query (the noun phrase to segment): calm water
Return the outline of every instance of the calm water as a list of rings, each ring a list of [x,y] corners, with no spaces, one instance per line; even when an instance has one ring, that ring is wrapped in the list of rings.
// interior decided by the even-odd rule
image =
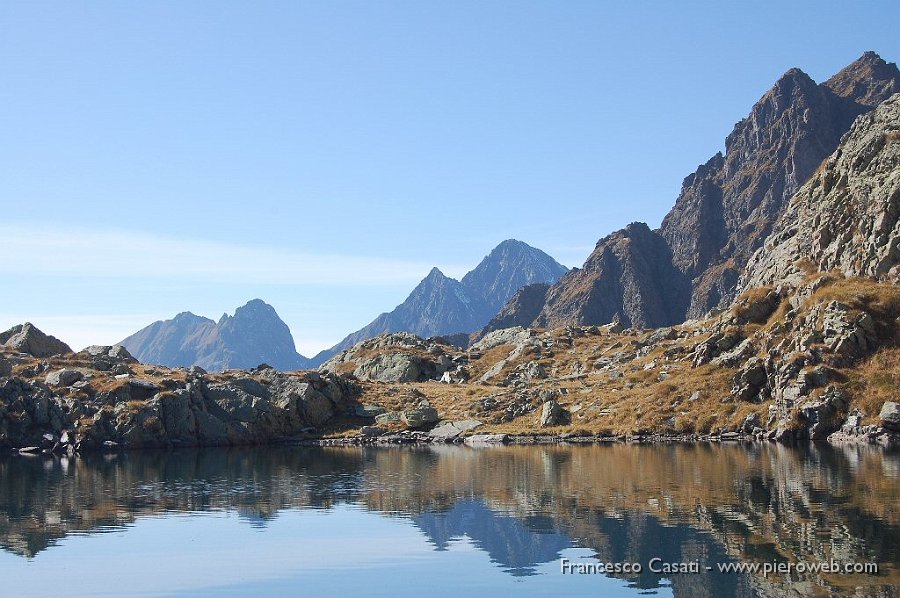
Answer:
[[[0,459],[0,592],[4,595],[303,595],[457,596],[472,591],[534,595],[671,596],[898,595],[900,552],[900,456],[862,449],[797,451],[774,446],[613,446],[581,447],[317,449],[281,448],[151,452],[73,459],[22,457]],[[879,574],[789,573],[719,573],[718,567],[738,563],[878,563]],[[562,573],[562,558],[573,564],[625,563],[641,565],[640,573],[588,574]],[[695,563],[699,571],[676,574],[650,571],[653,558],[669,563]]]

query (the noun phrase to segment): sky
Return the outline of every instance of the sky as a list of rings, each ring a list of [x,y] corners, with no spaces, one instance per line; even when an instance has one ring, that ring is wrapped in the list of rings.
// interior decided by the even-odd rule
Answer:
[[[78,349],[89,344],[112,344],[152,322],[186,310],[215,319],[256,297],[272,304],[291,329],[299,352],[310,356],[399,304],[434,265],[459,278],[504,239],[515,238],[540,248],[567,266],[580,266],[600,238],[635,220],[657,227],[677,196],[683,179],[724,146],[724,137],[788,68],[799,67],[820,83],[870,49],[892,63],[900,59],[900,4],[896,0],[848,2],[759,2],[443,1],[32,1],[0,0],[0,331],[27,320]]]

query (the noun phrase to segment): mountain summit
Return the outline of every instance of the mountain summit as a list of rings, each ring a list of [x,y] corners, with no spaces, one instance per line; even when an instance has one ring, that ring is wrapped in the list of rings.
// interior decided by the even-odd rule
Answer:
[[[180,313],[172,319],[155,322],[120,342],[132,355],[142,362],[173,367],[185,367],[197,365],[213,372],[231,368],[252,368],[264,362],[279,370],[289,371],[308,367],[308,360],[297,353],[291,332],[272,306],[259,299],[253,299],[235,311],[233,317],[224,313],[218,322],[187,312]]]
[[[382,314],[365,327],[349,335],[336,345],[312,358],[313,364],[321,364],[332,356],[364,340],[389,332],[409,332],[425,337],[457,333],[471,333],[485,326],[497,312],[520,288],[533,283],[553,283],[568,270],[544,252],[518,240],[510,239],[499,244],[471,271],[459,281],[445,276],[438,268],[433,268],[402,303],[390,312]]]
[[[736,295],[739,277],[752,254],[761,247],[787,206],[789,200],[836,148],[856,117],[869,112],[900,89],[900,71],[873,52],[867,52],[823,84],[818,84],[799,68],[789,69],[753,106],[748,116],[737,123],[725,142],[726,154],[717,153],[684,180],[678,199],[656,232],[632,225],[601,240],[582,268],[567,275],[547,290],[544,306],[534,318],[535,305],[528,303],[528,314],[517,313],[512,305],[503,309],[504,321],[524,325],[559,326],[566,324],[605,324],[617,316],[623,324],[647,327],[666,326],[701,316],[713,308],[730,302]]]

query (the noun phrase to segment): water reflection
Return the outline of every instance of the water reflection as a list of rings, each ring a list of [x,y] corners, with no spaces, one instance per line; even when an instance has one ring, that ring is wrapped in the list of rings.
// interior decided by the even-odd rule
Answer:
[[[72,535],[127,531],[142,517],[182,516],[186,513],[231,513],[260,534],[273,534],[285,512],[340,512],[339,505],[356,505],[361,513],[402,520],[421,531],[434,551],[447,552],[462,541],[484,554],[510,580],[559,575],[560,556],[592,556],[592,561],[643,563],[641,573],[616,575],[633,591],[658,590],[681,596],[817,595],[824,586],[830,593],[896,596],[900,558],[900,457],[862,448],[797,451],[775,446],[614,446],[584,447],[507,447],[482,450],[448,446],[421,448],[271,448],[132,453],[71,459],[15,458],[0,460],[0,547],[40,566],[42,553],[68,550],[60,541]],[[878,562],[881,575],[791,574],[722,574],[705,567],[728,562]],[[654,573],[646,566],[654,557],[666,562],[699,562],[699,573],[679,575]],[[383,546],[380,556],[390,556],[391,547]]]

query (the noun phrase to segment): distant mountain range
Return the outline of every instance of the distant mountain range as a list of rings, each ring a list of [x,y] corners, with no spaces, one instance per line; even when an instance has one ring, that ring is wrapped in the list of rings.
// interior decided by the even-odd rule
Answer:
[[[265,363],[277,369],[287,371],[311,367],[309,360],[296,352],[292,335],[288,327],[280,318],[273,307],[256,298],[236,310],[232,317],[224,313],[218,322],[189,312],[179,313],[173,319],[155,322],[120,342],[140,362],[175,367],[199,366],[210,371],[220,371],[225,369],[252,368]]]
[[[316,355],[312,360],[314,365],[319,365],[334,355],[364,340],[389,332],[410,332],[423,337],[475,332],[484,327],[504,304],[511,299],[520,288],[535,283],[554,283],[569,270],[542,251],[517,240],[506,240],[493,249],[477,266],[459,281],[446,276],[434,267],[405,300],[391,312],[381,314],[367,326],[347,336],[335,346]]]
[[[125,340],[125,347],[141,361],[166,365],[199,365],[213,369],[255,365],[262,360],[281,369],[314,367],[359,342],[385,333],[406,331],[423,337],[484,332],[514,325],[551,328],[572,324],[604,324],[617,319],[625,326],[650,328],[677,324],[732,301],[739,290],[739,279],[752,257],[770,237],[777,221],[782,223],[777,233],[785,238],[797,223],[783,221],[790,199],[824,164],[858,116],[870,113],[900,89],[900,71],[873,52],[866,53],[821,85],[797,68],[790,69],[757,102],[726,138],[724,155],[719,152],[684,179],[681,192],[658,230],[638,221],[601,239],[582,267],[569,271],[547,254],[519,241],[505,240],[458,282],[434,268],[400,305],[311,359],[296,354],[290,333],[272,308],[257,300],[216,323],[189,313],[150,326]],[[830,236],[844,238],[836,228]]]
[[[252,368],[263,362],[284,371],[316,367],[337,353],[361,341],[389,332],[411,332],[423,337],[474,332],[484,327],[496,313],[521,287],[534,283],[551,284],[568,270],[545,253],[520,241],[508,240],[501,243],[459,282],[446,276],[436,267],[421,281],[404,302],[388,313],[382,314],[364,328],[349,335],[338,344],[310,359],[297,353],[291,332],[272,307],[257,298],[236,310],[234,316],[223,315],[219,322],[187,312],[179,314],[170,320],[157,321],[120,342],[141,362],[176,367],[196,365],[212,371],[234,368]]]

